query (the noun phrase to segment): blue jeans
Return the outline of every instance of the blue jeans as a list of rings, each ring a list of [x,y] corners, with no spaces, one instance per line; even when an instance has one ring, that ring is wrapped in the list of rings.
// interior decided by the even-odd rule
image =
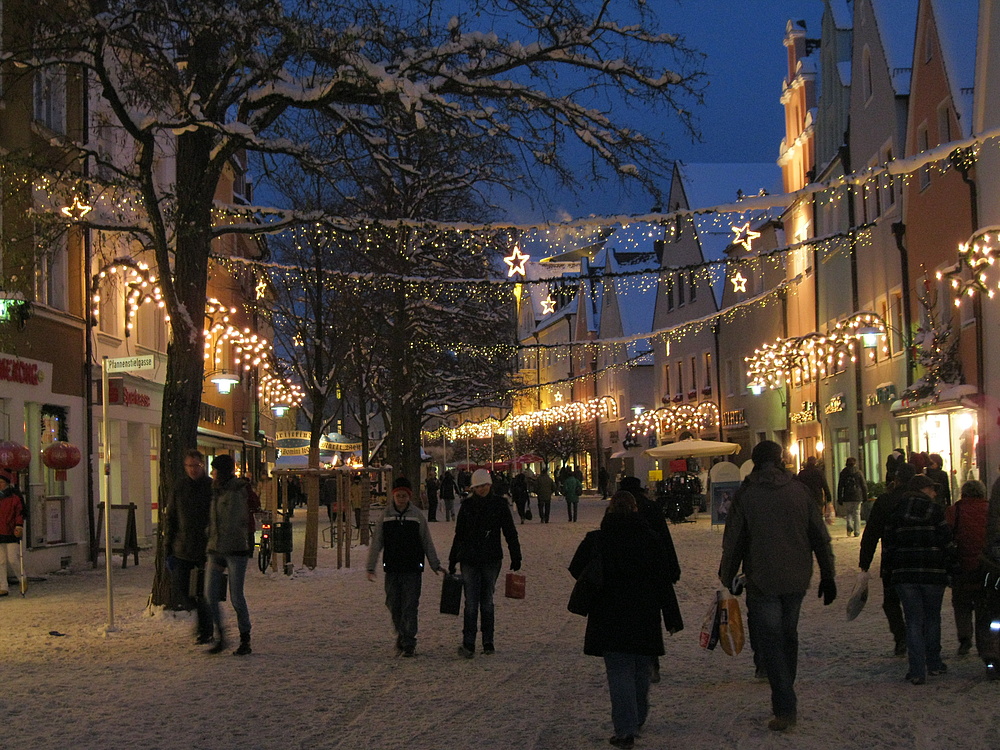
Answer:
[[[494,591],[502,561],[480,565],[461,563],[465,600],[464,611],[463,644],[471,650],[475,648],[478,621],[481,613],[482,644],[493,644],[495,619]]]
[[[245,555],[223,555],[209,554],[208,573],[206,581],[207,596],[213,624],[221,640],[223,636],[222,620],[219,606],[223,583],[223,574],[228,569],[229,600],[236,613],[240,636],[249,635],[251,630],[250,618],[244,594],[244,581],[249,557]]]
[[[612,720],[616,737],[634,736],[638,731],[639,727],[645,723],[649,710],[648,697],[654,656],[605,651],[604,658],[612,708]]]
[[[772,693],[772,711],[776,717],[789,718],[796,716],[797,700],[794,690],[794,683],[797,672],[797,653],[798,645],[797,626],[804,593],[773,595],[764,594],[751,585],[747,587],[747,609],[753,613],[751,630],[754,634],[761,660],[766,670]]]
[[[902,583],[894,585],[902,604],[906,627],[906,642],[910,676],[916,678],[926,676],[927,670],[935,670],[942,666],[940,637],[941,633],[941,609],[945,588],[943,584]]]
[[[861,506],[861,502],[846,502],[842,504],[846,519],[846,530],[847,534],[857,536],[861,534],[861,514],[860,510]]]
[[[385,573],[386,605],[390,612],[392,620],[397,636],[397,644],[402,648],[415,647],[417,630],[417,616],[422,584],[422,572],[415,573]]]

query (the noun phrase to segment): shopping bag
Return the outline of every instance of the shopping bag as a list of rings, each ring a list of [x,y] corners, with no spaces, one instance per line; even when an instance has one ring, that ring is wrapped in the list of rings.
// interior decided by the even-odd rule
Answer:
[[[515,599],[525,599],[525,575],[518,573],[510,572],[506,574],[505,589],[505,597]]]
[[[440,610],[441,614],[459,615],[461,610],[461,603],[463,591],[463,580],[460,575],[452,574],[445,574],[443,581],[440,605]]]
[[[703,621],[699,637],[699,645],[703,648],[713,650],[718,642],[719,632],[719,613],[718,596],[716,593]]]
[[[858,574],[851,596],[847,604],[847,620],[852,621],[858,616],[863,609],[868,599],[869,587],[869,575],[866,571]]]
[[[724,652],[729,655],[734,656],[741,652],[745,642],[745,636],[739,600],[728,591],[721,590],[717,592],[719,616],[718,638]]]

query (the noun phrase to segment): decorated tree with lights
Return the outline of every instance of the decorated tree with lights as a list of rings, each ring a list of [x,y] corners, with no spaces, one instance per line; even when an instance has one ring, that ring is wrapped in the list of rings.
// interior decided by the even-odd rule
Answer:
[[[219,180],[241,154],[283,154],[302,163],[322,163],[308,141],[279,126],[305,111],[324,112],[337,132],[367,138],[388,101],[412,114],[415,127],[454,125],[506,146],[524,166],[547,170],[569,182],[577,176],[561,157],[567,139],[574,139],[597,157],[592,163],[598,173],[637,179],[648,185],[667,167],[664,145],[612,120],[608,96],[660,110],[692,127],[689,104],[700,97],[698,63],[677,36],[656,32],[656,20],[643,0],[620,4],[624,22],[612,17],[608,2],[594,9],[567,0],[479,0],[463,5],[458,16],[433,0],[418,0],[403,7],[379,0],[288,4],[248,0],[209,3],[180,0],[65,2],[11,0],[4,7],[17,34],[5,39],[4,55],[21,75],[73,65],[85,72],[109,137],[98,143],[81,132],[55,138],[64,147],[73,147],[89,166],[66,184],[53,184],[52,193],[80,190],[94,210],[78,224],[123,234],[153,254],[171,326],[163,404],[160,473],[160,496],[168,498],[181,471],[183,451],[196,441],[203,372],[201,323],[212,243],[227,234],[269,231],[307,220],[340,221],[261,206],[217,205]],[[402,230],[395,249],[423,246]],[[530,184],[534,172],[526,167],[519,180]],[[476,27],[500,18],[494,29]],[[397,425],[408,436],[418,427]]]
[[[922,375],[911,384],[903,393],[904,399],[918,399],[940,394],[944,387],[964,383],[964,377],[958,355],[959,338],[953,327],[951,320],[944,320],[944,314],[939,316],[937,308],[937,295],[929,283],[925,283],[923,292],[918,297],[926,323],[916,329],[914,340],[915,360],[917,365],[922,368]]]

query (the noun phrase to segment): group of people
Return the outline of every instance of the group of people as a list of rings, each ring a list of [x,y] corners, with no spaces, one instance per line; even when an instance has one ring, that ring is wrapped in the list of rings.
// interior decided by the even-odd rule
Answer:
[[[254,548],[254,506],[260,507],[249,481],[236,475],[234,458],[229,454],[219,454],[211,462],[211,478],[206,476],[204,455],[198,449],[190,449],[184,456],[184,475],[176,485],[164,513],[166,563],[170,574],[174,600],[180,608],[197,612],[196,644],[212,644],[208,652],[216,655],[227,649],[227,640],[220,607],[228,585],[229,600],[236,614],[240,642],[233,654],[241,656],[251,654],[251,622],[244,592],[244,583],[247,565]]]

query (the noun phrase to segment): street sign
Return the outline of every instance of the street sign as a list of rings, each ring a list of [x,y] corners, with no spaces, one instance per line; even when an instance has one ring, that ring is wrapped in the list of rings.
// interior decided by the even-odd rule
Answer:
[[[106,369],[107,373],[118,372],[137,371],[154,369],[155,363],[154,355],[143,355],[139,356],[109,359],[106,360]]]

